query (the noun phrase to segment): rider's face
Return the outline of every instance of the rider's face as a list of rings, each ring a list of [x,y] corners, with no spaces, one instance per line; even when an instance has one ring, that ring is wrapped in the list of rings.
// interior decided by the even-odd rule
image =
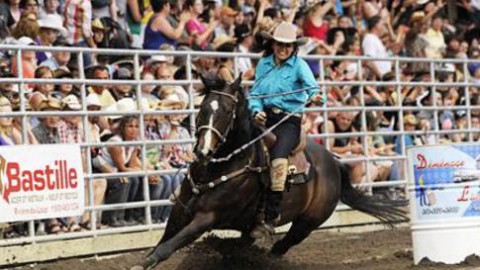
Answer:
[[[294,50],[294,43],[286,43],[274,42],[273,49],[275,56],[278,60],[283,61],[287,60],[292,54]]]

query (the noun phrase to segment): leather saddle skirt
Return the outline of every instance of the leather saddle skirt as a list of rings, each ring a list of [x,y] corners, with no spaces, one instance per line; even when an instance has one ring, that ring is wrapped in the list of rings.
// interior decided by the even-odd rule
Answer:
[[[289,176],[293,175],[302,174],[308,174],[309,168],[310,168],[310,164],[307,159],[304,152],[307,144],[307,136],[303,129],[301,132],[300,141],[296,148],[293,150],[289,156],[288,161],[289,166],[288,167],[288,172]],[[266,146],[269,150],[275,145],[277,139],[276,135],[270,132],[263,139]]]

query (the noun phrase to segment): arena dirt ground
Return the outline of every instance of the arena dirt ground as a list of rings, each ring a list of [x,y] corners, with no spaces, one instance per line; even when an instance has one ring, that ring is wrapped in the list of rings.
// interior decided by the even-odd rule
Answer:
[[[290,269],[323,270],[388,270],[411,269],[415,270],[434,269],[480,269],[480,259],[476,257],[469,257],[463,263],[453,266],[424,262],[419,266],[413,266],[410,231],[405,228],[400,229],[363,233],[319,232],[314,233],[305,241],[291,250],[284,258],[278,258],[268,255],[267,248],[271,246],[272,241],[264,241],[247,248],[240,246],[235,239],[220,239],[213,237],[209,237],[176,253],[156,269],[168,270],[172,269],[187,270],[228,270],[249,270],[254,269],[263,270],[272,269],[286,270]],[[15,269],[62,270],[107,270],[128,269],[141,261],[148,251],[138,251],[126,254],[110,256],[96,259],[89,258],[64,260],[50,263],[25,266]]]

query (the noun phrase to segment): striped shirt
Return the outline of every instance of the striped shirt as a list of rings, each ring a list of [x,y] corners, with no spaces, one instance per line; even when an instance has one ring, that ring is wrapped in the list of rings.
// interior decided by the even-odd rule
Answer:
[[[93,36],[91,24],[92,18],[92,8],[90,0],[67,0],[65,4],[63,13],[64,21],[64,25],[68,32],[68,36],[67,38],[70,43],[74,45],[79,43]]]

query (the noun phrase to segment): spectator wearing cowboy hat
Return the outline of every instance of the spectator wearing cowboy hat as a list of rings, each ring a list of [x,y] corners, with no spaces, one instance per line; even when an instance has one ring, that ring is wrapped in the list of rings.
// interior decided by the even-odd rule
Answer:
[[[305,44],[306,39],[297,39],[295,26],[289,23],[282,22],[275,28],[273,35],[265,34],[269,41],[264,55],[260,60],[256,69],[256,80],[251,91],[251,96],[270,94],[278,94],[308,87],[308,91],[290,94],[288,100],[282,96],[276,96],[264,99],[249,99],[248,107],[257,125],[270,127],[276,124],[288,114],[292,113],[288,120],[280,124],[273,132],[277,137],[277,142],[270,151],[271,167],[271,187],[266,196],[265,220],[261,222],[253,229],[251,236],[255,238],[261,237],[268,233],[272,233],[276,221],[280,215],[280,204],[282,200],[287,175],[288,157],[294,148],[299,144],[303,109],[308,101],[318,102],[323,98],[316,94],[317,82],[307,63],[297,55],[299,45]]]
[[[60,143],[65,144],[79,144],[84,142],[83,131],[83,126],[81,120],[81,116],[75,115],[73,116],[62,116],[57,126],[58,136],[59,134]],[[81,105],[78,99],[75,95],[69,95],[61,100],[62,111],[81,111]],[[76,222],[75,218],[71,217],[66,218],[67,226],[68,230],[72,232],[81,230],[80,226]],[[87,167],[84,150],[82,152],[83,169]]]
[[[40,26],[39,37],[39,45],[44,46],[55,46],[54,43],[60,35],[64,37],[67,35],[67,30],[61,25],[63,24],[60,15],[49,14],[42,18],[38,20],[39,28]],[[36,57],[37,55],[37,62],[40,64],[51,56],[51,52],[37,52]]]

